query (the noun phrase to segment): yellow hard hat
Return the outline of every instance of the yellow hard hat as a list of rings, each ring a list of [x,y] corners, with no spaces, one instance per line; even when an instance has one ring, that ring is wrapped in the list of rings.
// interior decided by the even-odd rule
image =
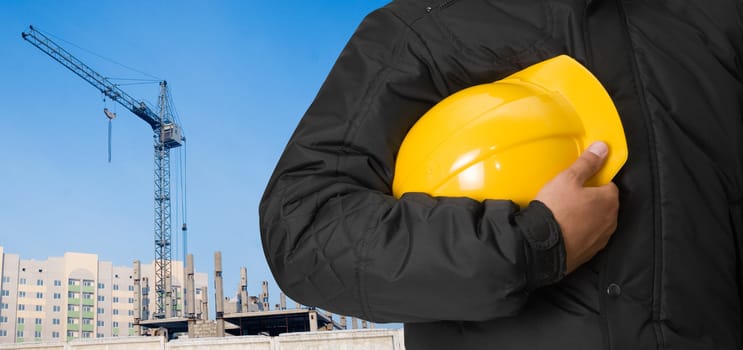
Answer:
[[[543,185],[574,162],[586,147],[595,141],[605,141],[609,147],[609,153],[602,169],[585,183],[588,187],[609,183],[626,161],[628,153],[622,124],[610,97],[597,79],[579,63],[570,57],[563,55],[536,64],[496,82],[474,86],[460,91],[444,99],[423,115],[407,134],[398,153],[393,184],[393,194],[398,198],[407,192],[424,192],[436,196],[470,197],[477,200],[492,199],[509,199],[523,207],[534,198]]]

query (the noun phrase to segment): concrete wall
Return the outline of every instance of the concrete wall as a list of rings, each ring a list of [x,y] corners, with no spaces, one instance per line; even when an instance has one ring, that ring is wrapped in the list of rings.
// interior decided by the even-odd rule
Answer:
[[[278,341],[274,350],[404,350],[403,330],[365,329],[360,330],[352,330],[323,332],[291,333],[283,334],[278,337],[273,337]]]
[[[64,343],[12,344],[0,345],[0,350],[18,349],[35,350],[123,350],[127,349],[148,350],[297,350],[404,350],[403,330],[375,329],[363,329],[359,330],[350,330],[322,332],[288,333],[277,337],[257,336],[249,336],[216,338],[180,339],[165,343],[161,337],[131,337],[91,339],[87,340],[79,339]]]
[[[0,344],[0,350],[18,349],[19,350],[134,350],[163,350],[167,348],[164,338],[156,337],[119,337],[115,338],[77,339],[68,342],[52,343]]]

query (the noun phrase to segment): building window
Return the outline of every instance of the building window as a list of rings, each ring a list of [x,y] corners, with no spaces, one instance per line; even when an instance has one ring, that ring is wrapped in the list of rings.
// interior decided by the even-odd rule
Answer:
[[[39,299],[43,299],[43,293],[41,292],[37,292],[36,294],[36,298]]]
[[[77,333],[76,331],[72,331],[68,330],[67,333],[67,337],[69,338],[73,338],[77,337]]]
[[[128,310],[128,316],[134,316],[134,311],[132,310]]]
[[[129,285],[128,287],[128,291],[134,291],[134,287],[133,285]]]
[[[25,305],[23,304],[18,304],[18,310],[20,311],[24,311],[25,309]]]
[[[103,327],[105,325],[104,321],[100,320],[99,319],[96,323],[96,326],[99,327]]]
[[[43,306],[41,305],[35,305],[35,311],[39,312],[43,311]]]
[[[35,318],[35,324],[37,325],[41,325],[43,321],[42,320],[41,318]]]
[[[57,305],[54,305],[53,308],[53,312],[60,312],[61,310],[61,306]]]
[[[98,289],[103,289],[105,288],[105,284],[103,283],[98,283],[97,286]]]
[[[24,278],[20,278],[19,280],[19,284],[21,285],[25,285],[26,283],[26,279]]]
[[[79,322],[78,318],[72,317],[68,317],[67,322],[67,324],[79,324]]]
[[[7,335],[7,331],[5,330],[0,330],[0,337],[6,337]]]
[[[55,331],[53,332],[52,333],[52,338],[59,338],[60,334],[59,332]]]
[[[133,323],[129,322],[131,323],[128,323],[128,328],[131,328],[129,329],[133,328]]]
[[[25,319],[22,317],[18,317],[17,320],[17,324],[23,324],[25,323]]]
[[[90,280],[83,280],[83,286],[87,286],[88,287],[93,286],[94,281]]]
[[[83,297],[83,299],[93,299],[93,293],[82,293]]]
[[[60,323],[60,319],[56,318],[55,317],[52,321],[52,324],[55,325],[59,325]]]
[[[82,320],[84,325],[91,325],[93,320],[89,318],[83,318],[83,320]]]
[[[61,299],[61,293],[55,293],[57,292],[53,293],[53,299]]]
[[[133,304],[134,302],[134,298],[128,298],[128,302],[129,304]]]
[[[113,328],[118,328],[119,326],[119,325],[118,321],[113,321],[112,324]]]
[[[38,286],[42,286],[44,285],[44,281],[40,279],[39,278],[36,282],[37,287]]]
[[[112,313],[113,315],[117,315],[119,314],[119,310],[117,309],[113,309]]]
[[[97,301],[101,302],[105,301],[105,297],[102,295],[98,295],[97,297]]]
[[[80,280],[76,279],[68,279],[68,285],[71,286],[79,286],[80,284]]]
[[[97,314],[104,314],[104,310],[105,312],[104,308],[97,308]]]
[[[17,332],[17,338],[23,338],[24,336],[24,332],[20,330],[18,331]]]
[[[79,293],[77,292],[69,291],[68,294],[68,298],[72,299],[76,299],[79,298]]]
[[[113,284],[113,288],[111,288],[115,291],[119,290],[119,285],[117,284]]]
[[[4,284],[5,283],[10,283],[10,277],[8,276],[4,276],[2,280]]]
[[[0,316],[0,323],[7,323],[8,321],[8,317],[6,316]]]
[[[18,297],[21,298],[25,298],[26,296],[26,292],[24,291],[19,291],[18,293]]]
[[[82,333],[82,337],[85,338],[91,338],[92,336],[92,332],[88,331],[83,331]]]
[[[0,309],[8,309],[9,307],[8,303],[1,303],[0,305]]]
[[[54,280],[53,284],[58,287],[62,285],[62,284],[61,280]]]
[[[41,338],[41,336],[42,336],[40,331],[35,331],[34,333],[34,337],[37,338]]]
[[[98,338],[103,338],[104,336],[105,335],[101,333],[97,333],[96,336]]]
[[[67,310],[70,311],[79,311],[80,309],[79,305],[72,304],[68,304],[68,306]]]
[[[92,312],[92,306],[87,305],[83,305],[82,310],[84,312]]]
[[[3,289],[1,293],[2,296],[8,296],[10,295],[10,291],[8,290]]]
[[[119,302],[119,298],[117,297],[113,297],[112,299],[113,303],[117,303]]]

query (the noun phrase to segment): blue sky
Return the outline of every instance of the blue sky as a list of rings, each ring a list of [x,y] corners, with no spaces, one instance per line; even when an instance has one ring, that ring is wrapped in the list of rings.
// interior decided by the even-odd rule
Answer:
[[[110,77],[147,78],[57,39],[61,38],[97,54],[168,81],[187,140],[187,176],[189,249],[195,256],[196,270],[210,273],[210,289],[214,251],[222,250],[226,296],[235,293],[241,265],[248,267],[249,293],[258,294],[261,280],[271,280],[272,303],[278,303],[278,291],[265,262],[260,243],[257,213],[258,203],[266,183],[285,144],[345,44],[364,16],[388,1],[366,0],[311,1],[170,1],[41,1],[6,0],[0,3],[0,175],[0,246],[24,258],[41,260],[70,251],[93,253],[117,265],[130,265],[133,260],[151,261],[154,256],[153,231],[153,166],[152,131],[146,123],[110,101],[105,102],[97,90],[20,37],[31,23],[97,71]],[[157,103],[158,87],[154,84],[121,87],[135,98]],[[107,162],[107,120],[102,112],[105,107],[116,111],[119,117],[113,121],[112,162]],[[180,231],[174,221],[174,235]]]

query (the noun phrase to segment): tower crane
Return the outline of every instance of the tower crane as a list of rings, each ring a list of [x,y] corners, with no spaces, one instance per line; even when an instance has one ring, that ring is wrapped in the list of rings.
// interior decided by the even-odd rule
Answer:
[[[161,80],[157,114],[145,102],[136,100],[106,78],[92,69],[30,25],[28,32],[23,32],[21,37],[92,85],[107,97],[123,106],[148,124],[153,131],[155,168],[154,203],[155,286],[157,296],[155,318],[172,317],[171,286],[171,226],[170,193],[170,150],[181,146],[186,142],[180,127],[175,121],[166,81]],[[182,229],[185,235],[186,227],[185,222]]]

